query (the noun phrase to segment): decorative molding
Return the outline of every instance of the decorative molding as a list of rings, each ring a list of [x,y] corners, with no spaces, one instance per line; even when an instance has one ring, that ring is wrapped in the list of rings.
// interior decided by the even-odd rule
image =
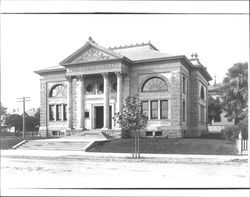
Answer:
[[[65,77],[67,81],[72,83],[72,81],[74,77],[72,76],[65,76]]]
[[[143,100],[148,100],[161,99],[165,99],[170,100],[171,98],[171,93],[169,92],[140,92],[139,94],[139,98]]]
[[[76,77],[79,81],[83,81],[86,77],[85,75],[76,75]]]
[[[99,60],[105,60],[113,58],[113,57],[107,54],[93,48],[90,49],[72,61],[71,63],[79,63],[92,61]]]
[[[104,79],[108,79],[109,73],[107,72],[102,73],[100,74],[102,75]]]
[[[115,73],[118,78],[122,78],[123,74],[122,72],[115,72]]]
[[[116,64],[118,63],[114,64],[106,64],[96,65],[80,66],[76,66],[68,68],[68,72],[74,72],[85,71],[98,70],[107,69],[120,68],[120,64]]]

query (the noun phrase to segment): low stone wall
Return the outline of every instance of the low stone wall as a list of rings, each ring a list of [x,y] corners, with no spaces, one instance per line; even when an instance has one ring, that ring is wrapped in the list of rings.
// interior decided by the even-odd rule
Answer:
[[[66,134],[66,130],[64,129],[52,129],[48,130],[48,137],[54,137],[65,136]],[[37,135],[41,137],[47,137],[47,130],[43,128],[41,129],[39,129],[39,131]]]
[[[103,133],[111,137],[112,138],[116,138],[114,139],[121,138],[122,138],[122,130],[109,129],[107,130],[102,130]]]

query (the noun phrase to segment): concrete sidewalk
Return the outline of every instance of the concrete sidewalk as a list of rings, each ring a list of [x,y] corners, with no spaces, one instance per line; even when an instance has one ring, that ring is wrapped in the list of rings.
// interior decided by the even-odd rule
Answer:
[[[1,157],[7,158],[20,157],[26,157],[33,158],[31,157],[52,158],[64,158],[88,160],[119,161],[139,161],[132,158],[132,153],[102,153],[78,151],[62,151],[40,150],[1,150]],[[148,154],[142,153],[141,156],[140,161],[151,162],[167,162],[188,163],[192,162],[205,163],[213,163],[234,162],[244,162],[244,163],[248,162],[248,156],[236,155],[198,155],[176,154]]]

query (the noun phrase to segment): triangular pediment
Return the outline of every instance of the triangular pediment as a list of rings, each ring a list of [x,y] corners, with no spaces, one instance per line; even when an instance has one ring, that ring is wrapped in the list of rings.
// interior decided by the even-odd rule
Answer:
[[[89,49],[78,56],[74,59],[73,59],[71,63],[80,63],[92,61],[98,61],[102,60],[113,59],[114,57],[108,54],[94,48],[91,48]]]
[[[84,46],[75,52],[67,58],[60,63],[61,65],[74,64],[89,62],[96,61],[100,61],[112,59],[123,58],[120,55],[110,50],[104,48],[94,43],[88,42],[84,45]]]

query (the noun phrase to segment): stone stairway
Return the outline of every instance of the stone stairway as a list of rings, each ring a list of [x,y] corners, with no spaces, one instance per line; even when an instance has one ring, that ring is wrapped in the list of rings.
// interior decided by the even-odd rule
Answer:
[[[20,150],[56,150],[73,151],[84,151],[86,146],[90,143],[89,142],[77,141],[62,141],[36,140],[30,140],[32,141],[28,141],[20,146],[20,147],[17,148]]]
[[[74,151],[83,151],[91,144],[96,141],[107,141],[106,137],[102,134],[101,130],[88,130],[90,131],[85,131],[80,133],[76,133],[73,135],[63,137],[59,138],[50,139],[36,140],[30,140],[17,147],[16,149],[23,150],[53,150]]]

